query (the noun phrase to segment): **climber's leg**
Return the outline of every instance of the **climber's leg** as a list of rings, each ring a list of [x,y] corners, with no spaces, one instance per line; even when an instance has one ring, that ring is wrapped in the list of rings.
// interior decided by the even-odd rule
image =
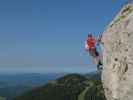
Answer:
[[[95,52],[96,51],[92,48],[88,50],[90,51],[89,52],[90,56],[92,56],[94,64],[97,64],[97,58]]]
[[[103,66],[101,59],[99,52],[95,49],[95,55],[97,56],[95,56],[97,63],[96,62],[97,68],[98,70],[102,70],[102,64]]]
[[[99,62],[97,64],[97,68],[98,70],[102,70],[102,65],[103,65],[100,59]]]
[[[91,48],[93,49],[89,49],[89,53],[93,58],[94,63],[97,65],[97,69],[100,70],[102,69],[101,65],[102,67],[102,63],[101,58],[97,50],[95,49],[97,48]]]

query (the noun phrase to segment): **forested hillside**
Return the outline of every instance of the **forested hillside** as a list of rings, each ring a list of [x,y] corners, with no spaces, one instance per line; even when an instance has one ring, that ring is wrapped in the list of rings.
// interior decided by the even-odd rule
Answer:
[[[41,87],[33,89],[32,91],[29,91],[25,93],[21,96],[14,98],[14,100],[105,100],[104,94],[101,81],[99,76],[98,74],[90,75],[90,78],[89,75],[83,76],[85,75],[73,74],[69,74],[71,75],[67,75],[56,80],[51,81],[47,84]]]

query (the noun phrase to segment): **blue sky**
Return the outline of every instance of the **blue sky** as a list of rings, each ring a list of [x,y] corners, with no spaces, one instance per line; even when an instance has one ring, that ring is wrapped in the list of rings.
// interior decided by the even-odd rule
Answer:
[[[0,3],[0,70],[3,71],[24,71],[59,72],[65,71],[72,72],[87,72],[95,70],[95,66],[92,62],[92,60],[89,56],[84,50],[84,42],[86,38],[88,32],[92,32],[96,36],[104,31],[105,28],[119,10],[126,0],[99,0],[101,1],[95,0],[1,0]]]

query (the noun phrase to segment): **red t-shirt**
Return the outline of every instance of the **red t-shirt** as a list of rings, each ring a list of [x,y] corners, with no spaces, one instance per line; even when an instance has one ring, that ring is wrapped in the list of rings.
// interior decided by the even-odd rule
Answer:
[[[93,37],[89,37],[86,42],[89,49],[92,48],[96,47],[95,46],[95,39]]]

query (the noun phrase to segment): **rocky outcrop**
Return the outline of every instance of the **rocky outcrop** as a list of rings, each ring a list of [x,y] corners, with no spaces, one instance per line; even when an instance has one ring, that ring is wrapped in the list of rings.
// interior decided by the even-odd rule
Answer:
[[[105,93],[107,100],[133,100],[133,3],[132,1],[125,5],[124,6],[113,20],[108,26],[103,34],[102,40],[103,44],[102,46],[103,52],[103,68],[102,77],[103,85],[105,92]]]

